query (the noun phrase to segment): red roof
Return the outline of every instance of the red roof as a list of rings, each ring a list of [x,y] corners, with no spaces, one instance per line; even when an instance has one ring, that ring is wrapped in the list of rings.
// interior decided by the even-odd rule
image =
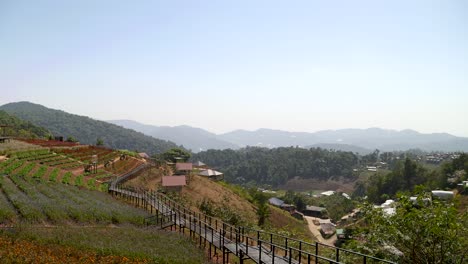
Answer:
[[[180,176],[163,176],[162,179],[162,186],[166,187],[171,186],[185,186],[186,184],[186,176],[184,175]]]
[[[192,163],[176,163],[176,170],[179,171],[185,171],[192,170]]]

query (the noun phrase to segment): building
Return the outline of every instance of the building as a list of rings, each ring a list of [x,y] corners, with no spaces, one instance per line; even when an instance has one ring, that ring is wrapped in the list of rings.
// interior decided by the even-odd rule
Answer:
[[[186,177],[185,175],[182,175],[178,176],[163,176],[162,179],[162,186],[165,192],[180,192],[182,189],[182,187],[187,185],[186,182]]]
[[[282,200],[278,198],[274,197],[273,197],[268,200],[269,204],[277,207],[281,207],[285,202]]]
[[[176,163],[175,166],[175,174],[179,175],[190,174],[193,168],[193,167],[192,163]]]
[[[210,169],[209,169],[201,171],[198,175],[201,176],[206,177],[212,180],[222,180],[224,176],[224,174],[220,172]]]
[[[314,206],[311,206],[307,205],[306,208],[302,213],[306,216],[316,217],[320,218],[325,217],[326,213],[326,208]]]
[[[193,163],[193,167],[199,169],[208,169],[208,166],[204,163],[200,161],[195,162]]]

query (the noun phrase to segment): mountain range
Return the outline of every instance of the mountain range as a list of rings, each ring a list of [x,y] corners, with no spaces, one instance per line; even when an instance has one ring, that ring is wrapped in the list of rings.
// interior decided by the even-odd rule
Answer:
[[[376,149],[383,151],[418,149],[426,151],[468,151],[468,138],[442,133],[425,134],[409,129],[401,131],[377,128],[355,129],[325,130],[311,133],[307,132],[293,132],[261,128],[255,131],[237,130],[222,134],[216,134],[203,129],[184,125],[171,127],[144,124],[131,120],[120,120],[100,121],[84,116],[75,115],[59,110],[51,109],[41,105],[28,102],[19,102],[2,105],[0,109],[11,115],[41,127],[55,135],[72,136],[85,144],[95,144],[98,138],[102,139],[108,147],[143,151],[152,154],[159,153],[171,148],[181,146],[194,152],[198,152],[209,149],[237,149],[247,146],[257,146],[270,148],[288,146],[297,146],[306,148],[315,147],[355,152],[366,155]]]
[[[216,134],[202,129],[188,126],[177,126],[173,127],[149,125],[130,120],[110,120],[109,122],[144,133],[151,136],[172,141],[196,152],[208,149],[223,149],[227,148],[236,149],[248,146],[257,146],[271,148],[289,146],[296,146],[308,148],[315,147],[355,152],[366,155],[376,149],[383,151],[418,149],[426,151],[468,151],[468,138],[459,137],[445,133],[436,133],[426,134],[407,129],[401,131],[379,128],[355,129],[325,130],[311,133],[307,132],[292,132],[262,128],[254,131],[238,130],[222,134]]]

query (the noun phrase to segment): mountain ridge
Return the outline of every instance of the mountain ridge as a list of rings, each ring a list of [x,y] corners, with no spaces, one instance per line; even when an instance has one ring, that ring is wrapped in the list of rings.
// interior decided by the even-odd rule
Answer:
[[[42,105],[23,101],[21,102],[10,103],[0,106],[0,109],[12,115],[36,125],[48,129],[53,135],[67,137],[72,136],[82,143],[92,145],[96,143],[98,139],[102,139],[106,147],[121,149],[137,150],[142,152],[146,152],[150,155],[163,152],[171,148],[178,147],[175,143],[158,139],[144,135],[143,133],[139,132],[85,116],[68,113],[62,110],[48,108]]]

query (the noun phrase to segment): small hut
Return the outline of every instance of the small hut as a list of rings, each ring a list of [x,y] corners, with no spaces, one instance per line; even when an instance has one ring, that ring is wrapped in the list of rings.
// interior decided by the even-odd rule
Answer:
[[[204,163],[200,161],[195,162],[193,163],[193,167],[201,170],[208,169],[208,166]]]
[[[224,174],[220,172],[211,169],[207,169],[199,173],[198,175],[206,177],[212,180],[222,180],[224,176]]]
[[[306,216],[316,217],[320,218],[324,217],[326,210],[326,208],[314,206],[310,206],[308,205],[304,211],[303,209],[303,214]]]
[[[184,175],[180,175],[182,176],[163,176],[162,179],[162,186],[166,192],[180,192],[182,189],[182,187],[187,185],[186,182],[186,176]]]
[[[176,163],[175,166],[175,174],[180,175],[190,174],[193,168],[193,167],[192,163]]]

